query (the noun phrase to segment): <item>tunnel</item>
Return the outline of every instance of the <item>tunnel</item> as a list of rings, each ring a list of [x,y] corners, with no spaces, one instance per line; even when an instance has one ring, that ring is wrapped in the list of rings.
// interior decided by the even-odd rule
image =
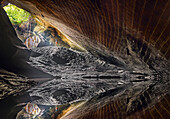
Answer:
[[[76,0],[0,0],[1,5],[0,8],[0,114],[2,119],[40,119],[38,118],[47,119],[170,119],[170,80],[170,43],[169,34],[170,28],[169,24],[170,20],[170,7],[169,0]],[[31,16],[32,24],[34,21],[35,29],[34,27],[31,37],[25,38],[16,30],[18,27],[14,26],[3,7],[10,4],[14,5],[28,12]],[[43,42],[35,47],[28,44],[29,39],[39,39]],[[41,30],[44,32],[39,34]],[[22,34],[26,34],[24,31]]]

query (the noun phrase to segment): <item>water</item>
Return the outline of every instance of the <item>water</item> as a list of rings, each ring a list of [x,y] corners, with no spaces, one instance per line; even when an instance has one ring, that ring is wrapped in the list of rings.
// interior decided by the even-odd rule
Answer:
[[[106,63],[106,62],[92,56],[92,55],[85,53],[76,51],[69,49],[57,47],[43,47],[39,48],[33,49],[32,57],[30,57],[30,65],[51,75],[60,77],[62,78],[53,79],[51,80],[36,86],[27,91],[31,97],[36,97],[36,100],[33,101],[33,103],[47,105],[53,105],[64,104],[69,103],[76,100],[85,100],[89,99],[94,96],[111,89],[113,89],[121,85],[128,83],[125,79],[123,78],[128,76],[129,72],[126,71],[111,64]]]
[[[148,75],[141,72],[132,71],[134,72],[124,70],[124,69],[108,63],[97,58],[87,53],[80,52],[69,49],[57,47],[42,47],[33,49],[30,59],[29,64],[39,70],[47,73],[53,76],[55,78],[45,80],[43,79],[38,79],[39,84],[33,87],[27,91],[22,95],[16,97],[12,96],[1,101],[0,100],[1,109],[0,107],[1,117],[4,118],[13,119],[20,110],[29,102],[34,103],[40,105],[44,105],[48,106],[57,105],[69,104],[73,102],[90,99],[105,92],[112,92],[113,89],[117,90],[122,89],[118,87],[130,87],[134,84],[134,88],[130,88],[130,90],[136,90],[136,87],[138,92],[142,91],[143,88],[147,88],[152,82],[151,80],[148,80]],[[41,82],[39,81],[44,80]],[[129,90],[126,91],[129,92]]]

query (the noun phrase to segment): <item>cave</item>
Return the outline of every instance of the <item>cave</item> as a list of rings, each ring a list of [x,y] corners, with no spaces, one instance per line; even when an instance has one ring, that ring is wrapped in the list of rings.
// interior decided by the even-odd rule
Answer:
[[[0,118],[3,119],[64,119],[170,119],[170,76],[170,43],[169,34],[170,28],[169,24],[170,16],[170,7],[169,0],[76,0],[0,0]],[[25,10],[28,17],[28,21],[23,21],[21,26],[17,23],[12,21],[6,9],[9,5],[14,5],[19,9]],[[13,15],[17,18],[20,16]]]

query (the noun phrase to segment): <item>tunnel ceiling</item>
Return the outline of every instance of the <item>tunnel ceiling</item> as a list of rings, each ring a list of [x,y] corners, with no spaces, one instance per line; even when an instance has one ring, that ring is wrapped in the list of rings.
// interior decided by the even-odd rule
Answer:
[[[7,1],[20,7],[25,9],[30,12],[40,20],[53,26],[77,43],[79,44],[93,54],[102,57],[107,60],[116,64],[123,66],[128,64],[128,66],[140,69],[146,69],[150,68],[158,71],[161,70],[165,70],[169,67],[170,53],[170,49],[169,30],[170,32],[169,17],[170,7],[169,0],[164,0],[163,2],[160,0],[99,0],[61,0],[63,1],[55,0],[50,0],[46,1],[40,0],[7,0]]]

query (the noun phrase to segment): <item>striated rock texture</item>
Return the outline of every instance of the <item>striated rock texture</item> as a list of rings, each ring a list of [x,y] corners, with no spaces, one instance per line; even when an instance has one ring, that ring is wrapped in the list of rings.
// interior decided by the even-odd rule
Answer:
[[[77,119],[114,119],[137,119],[135,118],[142,119],[169,119],[170,116],[169,111],[169,103],[170,95],[167,94],[157,103],[152,107],[149,107],[141,109],[140,111],[132,114],[133,115],[127,115],[129,114],[125,113],[127,108],[126,102],[127,100],[120,99],[116,101],[113,102],[113,101],[102,107],[97,109],[96,110],[89,113],[84,114]],[[70,118],[71,119],[69,116],[68,119]]]
[[[159,0],[106,0],[83,0],[79,1],[67,0],[60,1],[56,0],[50,0],[46,1],[40,0],[23,0],[25,1],[17,0],[7,0],[10,2],[20,7],[25,9],[44,20],[59,30],[85,48],[89,51],[96,55],[100,55],[116,64],[117,64],[116,59],[122,60],[122,64],[128,64],[128,66],[135,69],[135,67],[142,69],[147,69],[147,66],[158,71],[161,70],[165,70],[169,67],[169,63],[166,63],[167,59],[169,61],[170,52],[169,47],[170,42],[169,38],[169,13],[170,7],[169,0],[164,0],[163,2]]]
[[[129,87],[122,88],[120,91],[116,89],[93,98],[86,103],[75,110],[65,117],[64,118],[72,119],[79,118],[90,119],[117,118],[168,118],[170,110],[169,107],[169,92],[170,50],[170,45],[169,32],[170,28],[169,23],[169,15],[170,7],[169,0],[160,1],[162,0],[61,0],[63,1],[55,0],[6,0],[9,2],[27,10],[37,17],[41,21],[45,24],[49,24],[65,35],[67,39],[72,40],[94,55],[99,57],[110,63],[129,69],[140,70],[140,71],[149,73],[150,70],[155,71],[154,78],[148,80],[152,82],[148,84],[143,82],[140,82]]]
[[[29,89],[31,86],[35,85],[35,82],[31,81],[29,81],[26,77],[20,76],[11,72],[9,72],[3,69],[0,69],[0,100],[9,96],[10,95],[17,95],[22,92]]]

